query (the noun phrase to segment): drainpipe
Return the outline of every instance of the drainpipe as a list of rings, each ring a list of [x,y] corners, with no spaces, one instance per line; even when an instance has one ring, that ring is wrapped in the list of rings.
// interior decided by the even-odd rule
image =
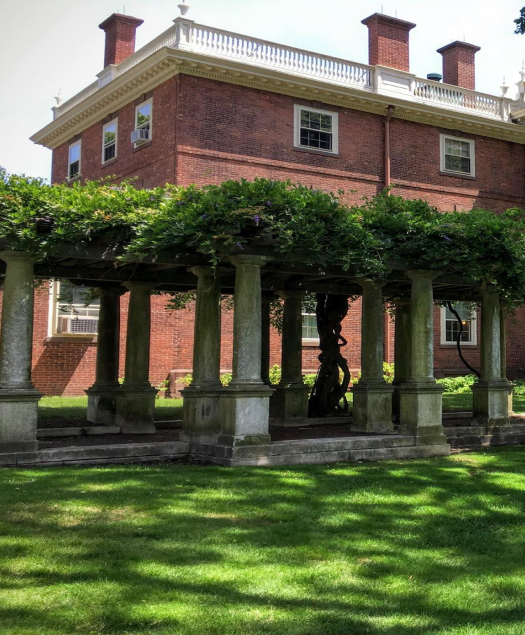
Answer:
[[[389,188],[391,184],[391,168],[390,145],[390,122],[392,118],[394,111],[395,107],[389,104],[385,120],[385,124],[384,128],[385,132],[384,139],[384,154],[385,166],[384,164],[385,172],[384,185],[385,189]]]

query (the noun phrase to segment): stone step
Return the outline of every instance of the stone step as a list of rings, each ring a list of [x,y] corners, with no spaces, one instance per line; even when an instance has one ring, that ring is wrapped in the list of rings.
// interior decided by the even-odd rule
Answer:
[[[187,456],[189,451],[189,443],[176,441],[170,442],[147,442],[123,444],[115,444],[45,449],[34,452],[20,452],[16,454],[0,454],[0,465],[5,466],[44,466],[61,465],[117,463],[123,460],[127,462],[136,462],[146,460],[165,460]]]
[[[92,425],[94,426],[76,427],[39,428],[37,430],[37,438],[60,437],[90,435],[120,434],[121,430],[120,426],[100,426]]]

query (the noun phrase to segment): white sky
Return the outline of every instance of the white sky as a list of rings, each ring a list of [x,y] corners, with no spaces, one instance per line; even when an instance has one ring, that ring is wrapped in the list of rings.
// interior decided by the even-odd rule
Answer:
[[[410,36],[411,71],[424,78],[428,72],[441,72],[441,57],[435,50],[455,40],[464,40],[482,47],[477,56],[477,90],[499,95],[503,77],[511,87],[508,95],[515,98],[515,87],[525,55],[525,36],[513,35],[514,21],[525,0],[363,0],[356,2],[349,0],[188,0],[191,7],[188,17],[204,24],[364,63],[368,62],[367,29],[360,21],[383,7],[383,13],[417,23]],[[0,57],[2,64],[0,75],[0,119],[3,123],[0,138],[0,165],[12,172],[50,178],[51,151],[31,143],[28,138],[51,120],[54,97],[60,87],[66,100],[95,80],[103,65],[104,34],[97,25],[114,12],[123,12],[145,20],[137,32],[137,49],[171,26],[171,20],[179,15],[178,0],[7,0],[0,0]]]

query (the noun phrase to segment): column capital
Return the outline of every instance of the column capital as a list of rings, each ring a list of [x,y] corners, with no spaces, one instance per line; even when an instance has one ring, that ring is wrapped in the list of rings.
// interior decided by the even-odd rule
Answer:
[[[480,292],[483,296],[483,294],[492,295],[499,295],[499,290],[497,287],[491,286],[483,286],[480,290]]]
[[[261,267],[269,261],[269,259],[267,256],[257,255],[243,254],[239,254],[230,257],[230,262],[236,266],[236,267],[246,265],[256,266]]]
[[[188,271],[192,273],[198,277],[204,277],[208,276],[216,278],[220,278],[229,274],[233,272],[231,268],[225,267],[214,267],[203,265],[199,265],[188,268]]]
[[[156,288],[156,284],[147,282],[137,281],[130,281],[123,283],[122,287],[124,287],[130,291],[146,293],[150,292]]]
[[[0,251],[0,260],[1,260],[7,263],[12,262],[23,262],[34,263],[37,259],[34,255],[29,252],[23,251],[16,251],[6,250],[4,251]]]
[[[93,287],[96,289],[99,296],[120,296],[124,294],[127,290],[121,286],[113,286],[107,287]]]
[[[409,270],[405,272],[408,277],[412,280],[419,279],[433,280],[441,275],[444,275],[442,271],[429,270],[417,269],[412,269],[414,270]]]
[[[373,280],[367,279],[361,278],[363,279],[358,279],[357,282],[362,288],[369,287],[380,287],[382,288],[386,284],[384,280]]]
[[[306,295],[306,291],[296,290],[283,290],[276,292],[276,296],[277,295],[283,299],[294,298],[298,299],[302,298]]]

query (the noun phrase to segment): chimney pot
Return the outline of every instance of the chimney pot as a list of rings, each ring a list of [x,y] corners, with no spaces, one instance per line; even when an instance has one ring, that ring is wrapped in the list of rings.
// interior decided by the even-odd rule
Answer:
[[[478,46],[460,41],[456,41],[437,50],[443,57],[443,82],[472,90],[475,90],[475,54],[481,49]]]
[[[409,72],[409,32],[416,26],[416,24],[378,13],[376,13],[361,21],[369,30],[369,65],[381,65]]]
[[[135,44],[136,30],[143,22],[143,20],[121,14],[115,13],[98,26],[106,33],[104,61],[104,69],[109,65],[117,65],[127,58],[135,52]]]

